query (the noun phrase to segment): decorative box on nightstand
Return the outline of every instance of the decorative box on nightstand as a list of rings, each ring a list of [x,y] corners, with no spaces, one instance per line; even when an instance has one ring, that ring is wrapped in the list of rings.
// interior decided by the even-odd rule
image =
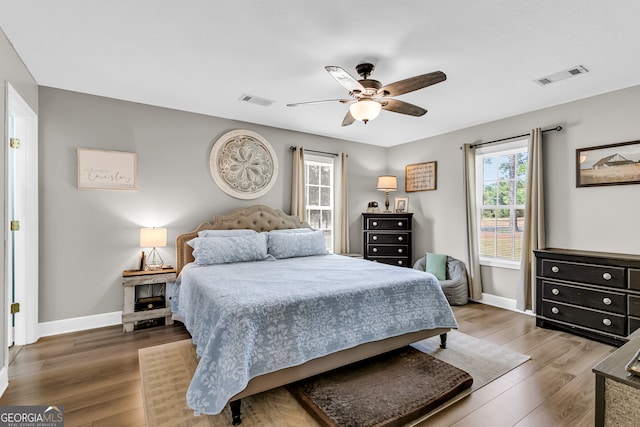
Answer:
[[[165,319],[163,324],[168,325],[174,324],[166,290],[166,283],[176,281],[176,270],[173,268],[170,269],[149,270],[141,271],[123,271],[124,302],[122,318],[123,328],[123,332],[130,332],[134,330],[137,325],[154,325],[154,321]],[[151,290],[151,295],[144,294],[144,289]],[[155,291],[159,286],[160,292]]]

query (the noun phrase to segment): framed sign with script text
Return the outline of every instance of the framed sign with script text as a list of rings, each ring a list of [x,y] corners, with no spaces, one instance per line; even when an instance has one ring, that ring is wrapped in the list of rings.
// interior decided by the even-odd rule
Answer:
[[[405,169],[405,192],[410,192],[431,190],[435,190],[437,187],[437,162],[435,161],[422,163],[407,165]]]
[[[133,191],[137,190],[137,154],[131,152],[109,151],[81,148],[77,148],[78,177],[78,189],[132,190]]]

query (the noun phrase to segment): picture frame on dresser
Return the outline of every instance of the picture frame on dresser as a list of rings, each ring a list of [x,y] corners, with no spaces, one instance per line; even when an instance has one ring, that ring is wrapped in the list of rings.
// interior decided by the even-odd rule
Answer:
[[[408,205],[409,207],[409,199],[406,197],[397,197],[395,198],[394,199],[394,212],[398,213],[402,213],[410,211],[409,210]]]
[[[631,184],[640,184],[640,140],[597,146],[576,149],[576,187],[584,187]]]

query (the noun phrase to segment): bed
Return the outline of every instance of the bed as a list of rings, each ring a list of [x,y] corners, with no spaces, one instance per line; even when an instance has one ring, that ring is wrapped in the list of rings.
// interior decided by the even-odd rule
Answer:
[[[233,425],[240,424],[240,403],[243,398],[437,335],[441,336],[441,347],[446,347],[446,332],[458,325],[435,277],[427,273],[324,252],[319,248],[320,234],[298,219],[260,204],[237,210],[228,215],[215,216],[213,223],[203,223],[196,230],[179,235],[176,240],[177,272],[175,314],[184,322],[196,346],[199,362],[187,394],[187,403],[195,413],[218,414],[228,402],[231,408]]]

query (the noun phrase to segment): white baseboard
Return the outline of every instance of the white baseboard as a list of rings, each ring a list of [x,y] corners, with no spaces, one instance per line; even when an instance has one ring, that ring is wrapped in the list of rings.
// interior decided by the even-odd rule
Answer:
[[[8,369],[5,365],[0,371],[0,396],[2,396],[4,392],[7,388],[9,383],[8,380]]]
[[[512,299],[489,294],[485,293],[482,293],[482,299],[473,301],[496,307],[531,315],[535,315],[530,309],[524,312],[518,309],[516,300]]]
[[[89,316],[73,318],[55,321],[39,323],[39,336],[42,337],[55,335],[86,330],[122,324],[122,311],[116,311],[118,312],[105,313]]]

